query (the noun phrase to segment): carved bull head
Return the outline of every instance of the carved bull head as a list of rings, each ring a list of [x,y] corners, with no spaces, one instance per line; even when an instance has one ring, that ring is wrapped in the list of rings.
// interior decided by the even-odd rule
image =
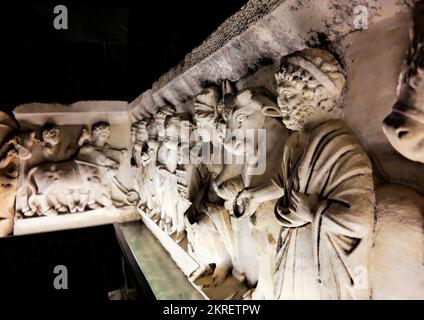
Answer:
[[[411,160],[424,163],[424,3],[422,2],[416,5],[414,12],[414,26],[411,35],[411,45],[399,79],[398,92],[398,99],[394,105],[391,113],[383,120],[383,131],[391,144],[400,154]]]

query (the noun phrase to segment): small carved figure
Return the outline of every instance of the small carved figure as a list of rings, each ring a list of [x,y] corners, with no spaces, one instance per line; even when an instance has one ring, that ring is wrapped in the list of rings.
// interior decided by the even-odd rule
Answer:
[[[19,143],[22,139],[17,134],[18,124],[8,115],[6,113],[0,112],[0,201],[1,205],[0,210],[0,238],[6,236],[12,232],[15,213],[15,201],[18,183],[19,165],[19,160],[25,160],[31,157],[31,152],[24,146]]]
[[[258,299],[263,298],[270,299],[274,298],[273,281],[273,274],[269,272],[274,268],[275,251],[278,235],[277,221],[273,214],[271,203],[282,196],[283,192],[274,182],[282,171],[277,164],[281,162],[283,147],[288,135],[288,130],[276,119],[266,116],[262,111],[277,107],[274,97],[264,88],[260,87],[243,89],[236,93],[230,89],[228,83],[224,83],[225,91],[222,102],[218,109],[220,120],[217,121],[217,130],[226,133],[222,135],[225,150],[229,153],[242,158],[242,161],[232,165],[226,165],[214,182],[216,193],[225,200],[225,206],[230,214],[232,243],[233,275],[240,281],[246,280],[251,287],[256,286],[256,290],[250,292],[252,298]],[[248,247],[250,252],[248,256],[241,248]]]
[[[42,133],[42,141],[40,142],[43,152],[43,154],[47,159],[55,156],[59,153],[60,149],[60,131],[59,129],[56,125],[48,124],[44,126]]]

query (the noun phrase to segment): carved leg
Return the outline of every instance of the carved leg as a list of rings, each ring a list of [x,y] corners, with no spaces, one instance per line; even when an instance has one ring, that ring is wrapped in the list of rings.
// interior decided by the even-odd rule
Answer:
[[[84,211],[86,207],[88,202],[89,194],[90,190],[88,189],[83,189],[79,190],[79,201],[77,207],[78,212],[82,212]]]
[[[232,265],[230,257],[228,257],[228,258],[224,260],[217,263],[214,272],[212,276],[212,286],[216,287],[217,286],[223,283],[227,277]]]
[[[159,221],[159,227],[163,230],[165,230],[165,219],[163,218],[162,217]]]
[[[100,185],[94,185],[89,189],[87,205],[89,209],[94,210],[104,207],[112,206],[112,201],[105,196],[104,197],[103,191],[103,187]]]
[[[171,235],[176,231],[172,229],[172,219],[171,217],[167,217],[165,218],[164,227],[164,231],[170,235]]]
[[[159,221],[160,221],[160,213],[154,210],[152,210],[150,216],[151,220],[156,223]]]
[[[179,231],[177,229],[177,232],[175,240],[178,244],[179,243],[185,239],[186,238],[186,234],[185,230]]]
[[[93,198],[90,197],[89,203],[91,203],[91,207],[89,208],[98,209],[104,207],[109,207],[114,206],[114,204],[111,198],[111,193],[108,187],[104,185],[100,185],[97,187],[92,188],[90,194],[92,194]]]
[[[274,207],[274,203],[267,207],[262,207],[258,209],[255,215],[251,220],[252,226],[252,236],[257,258],[258,258],[258,282],[256,288],[250,292],[250,297],[244,297],[246,298],[250,298],[255,300],[264,299],[270,300],[275,299],[274,287],[275,259],[280,228],[277,220],[270,210]]]
[[[60,213],[64,213],[68,211],[67,207],[60,203],[58,196],[58,194],[52,194],[49,198],[50,202],[51,202],[54,209]]]
[[[59,215],[58,214],[58,212],[49,205],[48,202],[47,197],[44,195],[39,195],[38,197],[38,201],[40,208],[41,214],[45,216]]]
[[[26,217],[27,216],[30,217],[38,213],[39,210],[38,209],[37,196],[35,195],[31,195],[28,199],[28,205],[31,210],[25,210],[28,208],[23,208],[22,211]]]
[[[176,223],[177,223],[176,227],[177,233],[176,238],[176,242],[178,243],[182,241],[186,238],[186,234],[185,229],[186,228],[185,223],[184,215],[186,211],[190,206],[191,202],[185,199],[183,199],[177,203],[177,219]]]
[[[29,197],[27,202],[26,202],[22,208],[22,214],[27,217],[34,216],[37,212],[37,207],[35,204],[35,196],[33,195]]]
[[[77,212],[77,207],[76,209],[75,202],[73,192],[73,190],[71,189],[65,191],[65,196],[68,208],[69,208],[69,212],[73,213]]]

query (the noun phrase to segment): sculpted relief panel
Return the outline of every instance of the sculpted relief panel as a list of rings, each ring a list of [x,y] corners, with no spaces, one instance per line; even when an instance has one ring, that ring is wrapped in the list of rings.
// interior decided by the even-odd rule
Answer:
[[[0,197],[5,204],[0,212],[0,237],[11,233],[15,222],[15,232],[32,221],[49,224],[71,217],[96,217],[98,223],[121,222],[141,217],[195,286],[210,298],[225,299],[357,299],[424,298],[423,215],[424,195],[410,187],[392,183],[376,174],[378,163],[369,159],[371,144],[364,148],[364,138],[344,116],[346,87],[351,85],[343,55],[335,54],[333,49],[309,48],[285,55],[274,65],[268,65],[265,72],[253,75],[253,80],[203,82],[203,91],[178,106],[161,100],[161,105],[147,108],[131,121],[127,107],[119,111],[121,116],[108,116],[107,108],[87,121],[73,114],[71,124],[64,116],[32,122],[25,116],[16,117],[21,127],[6,115],[0,114]],[[383,125],[383,130],[393,148],[409,160],[422,162],[422,110],[423,4],[416,6],[411,46],[400,80],[398,100]]]
[[[110,135],[110,128],[108,123],[100,122],[93,125],[91,132],[87,129],[83,129],[82,133],[70,159],[57,162],[44,162],[29,169],[26,175],[22,188],[26,197],[21,199],[22,214],[27,217],[36,215],[41,216],[57,215],[61,213],[72,213],[98,209],[102,207],[112,206],[113,204],[110,188],[113,180],[117,173],[122,158],[128,150],[120,150],[111,148],[107,142]],[[60,129],[53,126],[43,130],[42,135],[43,140],[37,142],[42,149],[43,155],[47,158],[59,153],[60,139]]]
[[[128,177],[129,169],[129,160],[127,165],[129,142],[129,135],[125,139],[125,128],[129,125],[117,117],[111,120],[115,123],[112,127],[108,121],[96,121],[94,117],[103,118],[101,112],[96,112],[95,106],[90,117],[81,117],[72,105],[67,107],[52,105],[31,104],[19,106],[15,111],[16,121],[6,114],[1,113],[1,193],[3,206],[0,217],[1,237],[11,233],[20,234],[49,231],[137,219],[138,217],[133,207],[138,201],[139,195],[134,189],[134,185]],[[121,147],[110,146],[111,135],[121,125]],[[38,108],[45,108],[45,113],[37,113]],[[105,102],[106,107],[113,107],[114,103]],[[86,125],[87,119],[92,125]],[[71,114],[67,119],[65,113]],[[88,102],[85,107],[92,106]]]
[[[229,81],[207,87],[194,98],[191,111],[177,111],[174,107],[164,106],[149,118],[133,124],[133,165],[140,178],[140,193],[144,197],[137,208],[148,216],[200,265],[189,278],[210,297],[241,299],[356,299],[389,298],[407,283],[414,293],[407,296],[416,298],[422,295],[424,273],[419,263],[421,245],[414,241],[415,250],[390,250],[406,244],[408,224],[399,222],[410,218],[411,205],[421,196],[397,185],[377,186],[377,202],[371,161],[358,138],[343,120],[343,92],[346,81],[344,69],[328,50],[310,48],[283,57],[275,75],[277,96],[263,87],[238,88]],[[413,261],[409,270],[406,262],[398,264],[414,273],[413,277],[400,276],[397,268],[387,268],[394,261]],[[392,203],[385,195],[392,192],[404,195],[395,215]],[[423,233],[422,226],[410,231],[411,239],[420,239]],[[181,178],[191,177],[191,189]],[[392,227],[400,223],[399,234],[394,233]]]
[[[17,129],[18,125],[11,117],[4,113],[0,113],[0,183],[0,201],[1,205],[0,212],[0,237],[4,237],[11,233],[13,229],[13,221],[15,212],[14,208],[16,193],[18,182],[18,174],[19,156],[24,156],[24,150],[20,151],[17,146],[16,139],[14,139],[14,133]]]

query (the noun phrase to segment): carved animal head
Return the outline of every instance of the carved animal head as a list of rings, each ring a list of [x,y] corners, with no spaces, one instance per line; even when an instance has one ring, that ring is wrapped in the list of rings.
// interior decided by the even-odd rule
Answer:
[[[414,27],[411,41],[411,45],[399,79],[398,92],[398,99],[394,105],[391,113],[383,120],[383,131],[391,144],[400,154],[411,160],[424,163],[424,3],[422,2],[416,5],[414,13]]]
[[[268,108],[263,111],[269,116],[281,117],[286,127],[292,130],[302,130],[304,126],[313,121],[321,119],[326,120],[334,118],[340,118],[342,113],[338,101],[345,83],[345,78],[343,74],[342,68],[333,55],[327,51],[321,49],[312,48],[291,54],[282,58],[281,64],[276,76],[279,108]]]

